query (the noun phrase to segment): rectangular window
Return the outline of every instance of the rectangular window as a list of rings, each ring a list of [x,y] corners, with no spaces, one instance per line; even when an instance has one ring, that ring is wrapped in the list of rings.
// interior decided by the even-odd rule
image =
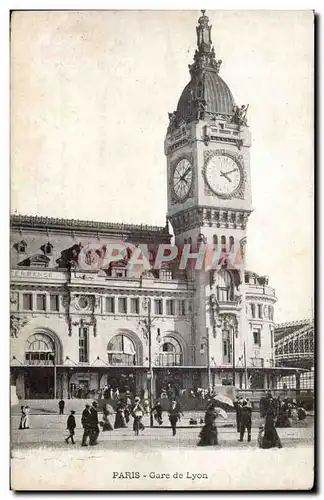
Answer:
[[[115,312],[115,301],[114,297],[106,297],[106,312],[112,314],[116,313]]]
[[[258,317],[261,318],[262,318],[262,304],[258,304]]]
[[[24,294],[23,295],[23,309],[26,310],[32,310],[32,294],[28,293]]]
[[[258,347],[261,347],[261,330],[259,329],[254,329],[253,331],[253,335],[254,345]]]
[[[88,329],[83,327],[79,328],[79,361],[80,363],[84,363],[88,362]]]
[[[163,315],[163,303],[162,299],[155,299],[154,304],[155,302],[155,314],[159,315]]]
[[[139,314],[139,299],[137,298],[131,298],[130,304],[131,308],[131,314]]]
[[[113,277],[122,278],[127,277],[127,270],[124,268],[114,268],[113,270],[112,268],[111,276]]]
[[[179,315],[181,316],[185,316],[186,314],[186,301],[184,300],[179,300]]]
[[[166,314],[169,315],[173,316],[174,314],[174,300],[172,299],[166,301]]]
[[[37,310],[41,311],[45,311],[46,309],[46,295],[44,294],[37,294]]]
[[[55,294],[51,294],[50,297],[50,310],[53,311],[59,311],[59,295]]]
[[[124,314],[128,313],[127,312],[127,298],[121,297],[118,300],[118,309],[119,313]]]
[[[251,314],[252,318],[255,318],[255,304],[251,304]]]
[[[159,279],[164,280],[172,280],[173,276],[172,277],[172,272],[171,270],[161,269],[159,272]]]

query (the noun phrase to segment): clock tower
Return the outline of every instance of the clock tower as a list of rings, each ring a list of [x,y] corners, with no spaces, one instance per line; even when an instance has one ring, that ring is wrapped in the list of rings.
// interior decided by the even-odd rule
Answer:
[[[247,223],[251,208],[250,154],[251,138],[246,116],[248,106],[236,106],[232,92],[219,74],[222,61],[216,58],[211,36],[212,27],[203,10],[197,28],[197,44],[193,64],[189,65],[190,80],[181,94],[176,111],[169,113],[169,124],[165,141],[165,152],[167,159],[168,199],[168,219],[173,227],[176,245],[191,244],[194,253],[202,243],[217,249],[220,255],[235,255],[236,268],[228,268],[228,258],[214,270],[192,271],[192,277],[195,281],[194,324],[192,337],[193,361],[196,365],[205,365],[209,350],[216,364],[230,362],[243,344],[244,320],[242,314],[242,304],[240,286],[244,277],[244,258]],[[202,347],[207,343],[208,349]]]

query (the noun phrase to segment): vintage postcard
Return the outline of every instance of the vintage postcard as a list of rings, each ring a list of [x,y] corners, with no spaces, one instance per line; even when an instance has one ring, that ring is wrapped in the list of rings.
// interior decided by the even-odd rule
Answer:
[[[314,13],[310,10],[271,11],[169,10],[45,11],[12,11],[11,22],[11,205],[10,228],[11,275],[10,290],[11,490],[310,490],[314,483],[314,417],[313,225]]]

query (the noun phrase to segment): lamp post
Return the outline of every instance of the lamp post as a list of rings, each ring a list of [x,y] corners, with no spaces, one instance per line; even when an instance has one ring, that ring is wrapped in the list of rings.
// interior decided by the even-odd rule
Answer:
[[[232,347],[231,351],[232,355],[232,375],[233,387],[235,387],[235,327],[229,323],[230,322],[226,319],[224,322],[224,325],[225,329],[232,333],[229,335],[229,339],[230,337],[232,341]]]
[[[233,361],[232,359],[233,366],[232,370],[233,374],[233,387],[235,387],[235,328],[232,326],[231,325],[232,331],[232,351]]]
[[[210,329],[206,328],[206,336],[201,338],[205,341],[206,345],[207,357],[207,377],[208,383],[207,381],[208,387],[208,392],[211,392],[211,375],[210,356],[210,349],[209,334],[209,330]]]
[[[147,377],[149,383],[148,384],[149,405],[150,411],[150,427],[153,427],[153,423],[152,406],[153,408],[152,399],[152,386],[153,380],[152,357],[152,344],[151,329],[152,325],[151,310],[151,298],[145,298],[144,301],[144,307],[147,308],[147,320],[143,322],[147,333],[148,340],[149,356],[149,369]]]

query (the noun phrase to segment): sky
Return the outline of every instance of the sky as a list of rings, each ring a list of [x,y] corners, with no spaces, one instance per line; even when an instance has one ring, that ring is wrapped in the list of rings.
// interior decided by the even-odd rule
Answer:
[[[200,11],[124,11],[40,12],[31,11],[13,13],[11,35],[11,213],[118,222],[164,225],[167,206],[166,159],[164,152],[164,140],[168,123],[168,113],[174,110],[183,89],[189,80],[188,64],[192,62],[196,44],[196,26]],[[252,134],[251,165],[253,209],[248,225],[247,267],[269,278],[278,298],[275,315],[276,322],[296,320],[312,316],[313,254],[313,16],[311,11],[210,11],[206,12],[212,25],[212,36],[217,58],[224,60],[219,74],[229,86],[237,104],[249,104],[248,121]]]

